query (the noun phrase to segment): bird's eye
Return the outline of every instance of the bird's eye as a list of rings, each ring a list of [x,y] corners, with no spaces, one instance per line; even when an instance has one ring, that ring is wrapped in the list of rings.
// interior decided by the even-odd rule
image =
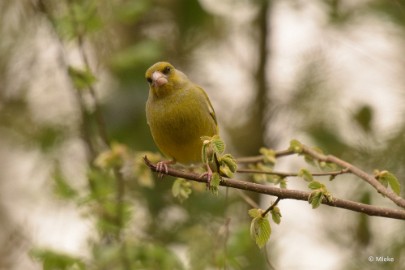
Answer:
[[[146,79],[148,83],[152,83],[152,78],[149,77],[147,78]]]
[[[163,70],[162,73],[166,75],[171,71],[171,67],[170,66],[166,66]]]

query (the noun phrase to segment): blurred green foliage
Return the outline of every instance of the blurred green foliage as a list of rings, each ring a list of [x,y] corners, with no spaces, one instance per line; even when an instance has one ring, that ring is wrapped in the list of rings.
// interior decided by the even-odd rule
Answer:
[[[31,256],[36,259],[42,261],[43,267],[44,270],[52,270],[56,269],[67,270],[82,270],[86,269],[85,265],[82,260],[69,255],[56,252],[48,250],[42,250],[36,249],[31,252]]]

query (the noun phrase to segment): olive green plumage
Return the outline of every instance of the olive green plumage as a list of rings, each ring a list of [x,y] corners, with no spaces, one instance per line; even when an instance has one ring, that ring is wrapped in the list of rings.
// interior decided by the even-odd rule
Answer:
[[[215,113],[208,97],[204,90],[189,80],[186,75],[167,62],[158,62],[150,67],[146,72],[145,76],[150,86],[149,93],[149,97],[146,104],[146,117],[154,140],[161,152],[176,161],[185,164],[201,162],[202,136],[212,136],[218,133],[217,123]]]

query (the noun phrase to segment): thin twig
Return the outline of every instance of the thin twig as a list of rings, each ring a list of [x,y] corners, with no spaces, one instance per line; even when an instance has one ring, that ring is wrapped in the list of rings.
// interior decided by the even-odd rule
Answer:
[[[89,121],[90,117],[89,111],[86,107],[83,97],[80,92],[75,89],[74,93],[79,105],[83,122],[81,128],[82,137],[88,148],[90,157],[89,162],[90,166],[93,166],[92,161],[95,157],[97,152],[91,138],[90,126],[91,126]],[[123,178],[118,168],[114,168],[114,174],[116,178],[117,188],[116,201],[117,199],[117,211],[116,222],[119,229],[116,235],[117,236],[117,240],[122,241],[121,232],[124,225],[124,203],[125,187]],[[105,124],[101,111],[94,87],[91,84],[88,88],[89,92],[95,106],[95,115],[99,134],[105,145],[110,148],[110,143]],[[68,6],[74,29],[76,32],[79,51],[84,64],[87,70],[91,70],[88,58],[85,52],[83,39],[84,35],[83,31],[80,30],[71,1],[68,1]],[[56,26],[55,21],[51,13],[43,1],[39,0],[38,5],[38,9],[48,18],[55,30]],[[122,243],[122,258],[125,269],[130,269],[130,264],[126,255],[126,245],[124,240]],[[58,36],[59,42],[63,45],[62,39]],[[68,70],[68,65],[64,59],[66,70]],[[90,188],[94,188],[93,187],[90,180]]]
[[[259,205],[252,199],[243,192],[240,190],[239,189],[237,194],[249,205],[254,208],[259,208]]]
[[[279,197],[281,199],[291,199],[307,201],[311,193],[303,191],[296,190],[284,189],[266,185],[231,179],[222,179],[219,185],[223,186],[265,194]],[[405,220],[405,210],[388,208],[369,205],[344,199],[334,198],[330,201],[325,198],[321,203],[327,205],[334,207],[346,209],[357,212],[366,214],[372,216],[377,216],[395,219]],[[203,183],[207,183],[207,177],[202,177],[198,174],[174,169],[170,166],[165,174],[190,180]],[[151,163],[145,155],[144,160],[146,164],[151,170],[156,172],[156,165]]]
[[[310,156],[319,161],[330,162],[339,165],[340,167],[345,168],[350,172],[362,179],[372,186],[381,194],[388,198],[400,207],[405,208],[405,199],[399,196],[392,191],[388,189],[377,180],[374,176],[369,174],[357,167],[347,162],[332,155],[325,155],[307,146],[302,145],[302,152]]]
[[[277,175],[284,178],[287,177],[298,177],[301,176],[297,173],[292,173],[273,171],[269,171],[250,169],[238,169],[237,172],[240,173],[262,174]],[[311,173],[312,176],[336,176],[344,174],[349,173],[349,171],[347,168],[337,171],[323,172],[315,173]]]
[[[239,164],[246,164],[262,162],[263,161],[265,157],[263,155],[259,155],[257,156],[245,157],[237,158],[236,161]],[[278,151],[275,153],[275,157],[277,158],[295,154],[295,152],[291,150],[280,150],[282,151]]]
[[[80,92],[74,89],[72,82],[72,92],[77,102],[78,106],[81,116],[82,121],[80,131],[80,135],[84,142],[87,149],[86,157],[89,163],[95,158],[97,154],[95,147],[91,138],[91,133],[90,116]],[[61,48],[60,51],[61,56],[58,58],[62,60],[62,64],[66,67],[66,72],[68,69],[68,64],[64,56],[63,47],[63,41],[58,35],[56,30],[57,26],[55,22],[55,19],[50,10],[47,6],[42,0],[38,0],[37,5],[34,5],[34,9],[36,9],[42,13],[43,13],[46,18],[52,26],[56,36]]]
[[[277,197],[276,201],[262,213],[262,217],[264,217],[268,214],[267,213],[274,209],[275,205],[276,207],[279,202],[280,202],[281,198],[279,197]]]
[[[98,100],[94,86],[90,84],[88,87],[88,92],[89,92],[94,104],[94,112],[96,120],[97,127],[99,131],[99,134],[103,142],[106,146],[110,146],[110,140],[108,135],[106,126],[104,118],[103,118],[100,104]],[[89,60],[85,51],[84,42],[84,36],[85,32],[80,26],[77,21],[76,16],[74,9],[71,4],[68,5],[70,14],[72,18],[73,27],[76,33],[77,37],[77,41],[79,52],[86,69],[90,72],[92,69]]]
[[[121,233],[124,227],[124,206],[125,188],[125,184],[124,179],[118,167],[114,167],[113,170],[116,182],[116,195],[115,193],[116,201],[116,224],[118,229],[116,233],[116,237],[118,241],[123,241],[121,247],[122,251],[121,255],[122,259],[125,269],[130,269],[130,263],[126,255],[126,245],[122,238]],[[90,84],[87,87],[93,102],[94,106],[94,110],[97,126],[98,131],[101,138],[106,147],[111,148],[110,140],[108,135],[106,125],[102,113],[100,104],[94,86]],[[77,36],[77,42],[81,58],[87,70],[93,72],[89,62],[84,46],[84,33],[82,29],[78,23],[76,19],[76,15],[71,5],[69,5],[69,9]]]

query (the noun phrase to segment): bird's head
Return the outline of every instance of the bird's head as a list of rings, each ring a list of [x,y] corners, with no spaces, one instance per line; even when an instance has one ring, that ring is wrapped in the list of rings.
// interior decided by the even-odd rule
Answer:
[[[153,93],[157,96],[160,96],[171,93],[175,89],[177,89],[183,85],[180,84],[187,82],[187,77],[180,71],[176,70],[174,66],[167,62],[157,62],[149,68],[146,72],[145,77],[148,82]]]

